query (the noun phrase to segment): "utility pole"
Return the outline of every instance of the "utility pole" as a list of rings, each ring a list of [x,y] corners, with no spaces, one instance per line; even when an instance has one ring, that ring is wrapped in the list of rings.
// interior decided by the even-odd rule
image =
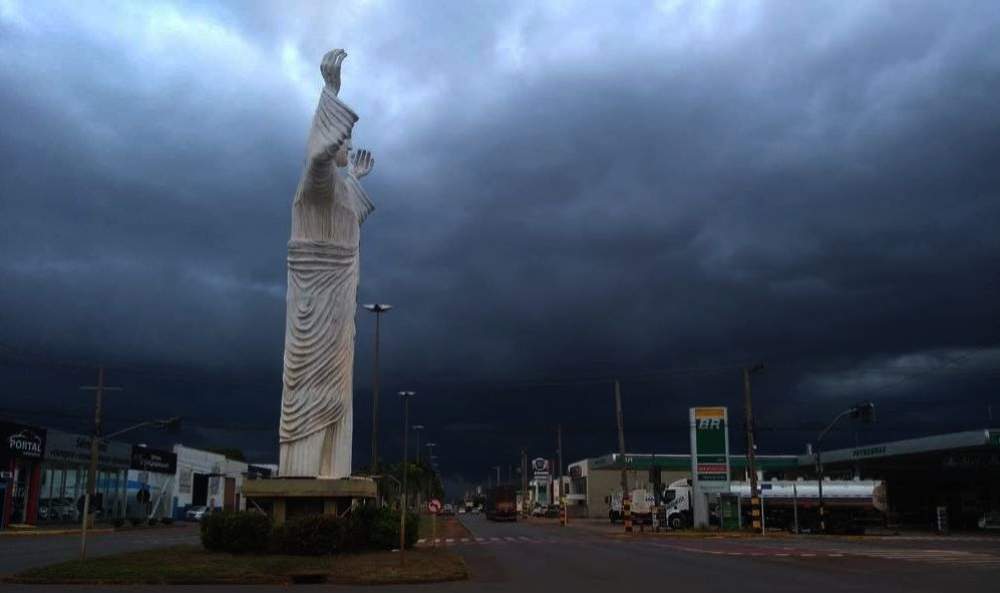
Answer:
[[[563,482],[563,458],[562,435],[561,424],[557,424],[557,447],[559,470],[559,496],[560,522],[561,526],[565,526],[567,522],[566,512],[567,513],[566,505]]]
[[[522,516],[525,517],[528,515],[528,490],[527,467],[527,463],[526,450],[522,448],[521,452],[522,494]]]
[[[408,445],[409,419],[408,415],[409,403],[409,397],[416,394],[412,391],[400,391],[399,395],[403,398],[404,412],[403,435],[403,451],[402,476],[400,526],[400,565],[405,567],[405,527],[407,511],[407,507]]]
[[[104,385],[104,367],[100,366],[98,370],[98,381],[96,386],[84,386],[79,389],[87,391],[95,391],[95,409],[93,433],[91,437],[91,452],[86,491],[84,495],[83,516],[81,528],[81,561],[86,560],[86,540],[91,501],[94,497],[96,492],[96,481],[99,447],[99,442],[101,431],[102,400],[104,391],[121,391],[122,387],[109,387]]]
[[[622,467],[621,476],[623,521],[625,526],[625,530],[628,534],[632,532],[631,518],[631,500],[628,492],[626,454],[623,423],[623,418],[620,389],[620,384],[617,379],[614,384],[615,392],[615,401],[617,424],[619,447],[619,451],[621,458]]]
[[[743,374],[745,419],[747,446],[747,466],[749,475],[752,521],[752,527],[755,531],[764,529],[760,514],[760,506],[756,465],[754,435],[754,427],[751,394],[751,383],[750,378],[752,373],[760,371],[764,368],[762,362],[750,367],[743,367]]]
[[[393,306],[386,304],[380,304],[376,303],[363,305],[364,308],[371,312],[375,313],[376,321],[374,348],[373,383],[372,414],[371,459],[371,474],[375,476],[378,472],[377,430],[378,424],[379,371],[380,349],[380,320],[381,314],[390,310]]]

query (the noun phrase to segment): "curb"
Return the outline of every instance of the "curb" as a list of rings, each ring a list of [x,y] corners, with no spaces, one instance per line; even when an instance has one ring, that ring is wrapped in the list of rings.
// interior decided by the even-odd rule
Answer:
[[[31,537],[80,534],[80,529],[67,529],[63,530],[46,530],[38,531],[34,530],[14,531],[6,531],[0,532],[0,538],[7,537]],[[88,529],[87,534],[100,534],[113,533],[115,528],[100,528],[98,529]]]

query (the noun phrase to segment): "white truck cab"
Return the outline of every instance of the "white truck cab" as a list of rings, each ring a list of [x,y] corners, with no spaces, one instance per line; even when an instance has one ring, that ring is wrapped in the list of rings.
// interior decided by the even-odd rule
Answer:
[[[692,487],[690,479],[679,479],[668,485],[664,492],[664,508],[662,512],[668,526],[672,529],[680,529],[690,526],[693,521],[691,502]]]

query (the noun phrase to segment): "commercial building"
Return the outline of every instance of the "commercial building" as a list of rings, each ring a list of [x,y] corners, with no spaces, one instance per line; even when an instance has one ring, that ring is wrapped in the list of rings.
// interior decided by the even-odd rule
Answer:
[[[865,445],[860,447],[821,451],[825,477],[876,479],[885,481],[890,521],[898,524],[931,527],[936,525],[939,509],[943,507],[951,527],[957,529],[974,529],[986,514],[1000,512],[1000,429],[980,429],[967,431]],[[816,451],[798,457],[800,467],[814,475]]]
[[[131,462],[128,474],[128,489],[126,515],[130,518],[159,518],[173,516],[172,502],[177,471],[177,457],[174,452],[150,448],[143,445],[138,445],[132,448]]]
[[[611,493],[621,490],[621,470],[625,467],[629,488],[645,488],[650,486],[653,466],[658,469],[661,484],[666,485],[676,480],[691,477],[691,454],[628,454],[608,454],[571,463],[568,468],[569,478],[567,502],[570,515],[597,518],[608,518]],[[791,477],[800,472],[798,455],[757,455],[756,460],[758,472],[762,472],[765,479]],[[746,459],[742,456],[730,455],[730,470],[732,479],[746,479]]]
[[[78,501],[85,493],[91,457],[91,436],[48,429],[41,467],[40,488],[38,492],[38,523],[51,523],[75,521],[79,518]],[[126,517],[127,475],[131,462],[132,444],[114,441],[100,441],[98,451],[95,498],[91,503],[100,520],[112,520]]]
[[[99,444],[95,485],[96,495],[91,505],[100,521],[170,517],[182,520],[191,506],[204,506],[219,510],[242,510],[247,507],[241,493],[243,480],[274,475],[275,466],[254,465],[228,458],[223,454],[177,445],[170,450],[161,450],[123,442],[102,440]],[[0,422],[0,529],[13,524],[37,525],[78,522],[81,518],[82,498],[86,491],[91,457],[91,436],[9,422]]]
[[[176,458],[177,470],[172,502],[172,515],[180,520],[191,507],[203,506],[216,510],[245,510],[246,503],[241,496],[243,481],[249,476],[263,473],[264,468],[257,466],[254,472],[250,472],[250,465],[245,462],[229,459],[223,454],[197,449],[178,444],[172,448]]]
[[[41,467],[47,432],[44,428],[8,422],[0,422],[0,483],[0,529],[12,524],[26,523],[33,524],[38,520],[38,493],[42,477]]]

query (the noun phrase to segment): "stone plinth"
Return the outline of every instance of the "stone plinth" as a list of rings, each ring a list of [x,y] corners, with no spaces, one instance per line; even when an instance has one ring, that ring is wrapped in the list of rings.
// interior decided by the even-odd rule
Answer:
[[[369,478],[352,477],[337,479],[311,478],[282,478],[247,480],[243,485],[243,494],[247,502],[247,509],[259,508],[267,513],[277,525],[283,524],[287,519],[310,514],[341,514],[352,505],[355,500],[374,499],[378,493],[375,482]]]

